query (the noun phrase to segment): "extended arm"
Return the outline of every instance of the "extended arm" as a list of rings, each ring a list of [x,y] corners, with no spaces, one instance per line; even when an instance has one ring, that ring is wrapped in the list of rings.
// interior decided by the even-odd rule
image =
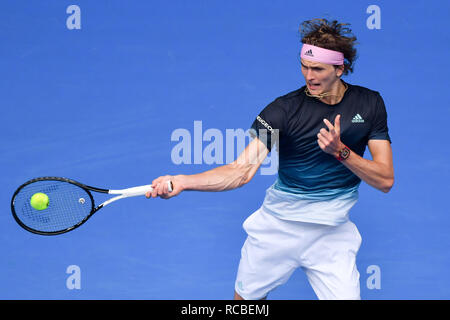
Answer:
[[[152,181],[153,191],[146,194],[147,198],[160,196],[162,198],[169,198],[177,195],[181,192],[190,190],[201,191],[209,191],[213,192],[231,190],[242,186],[251,180],[267,155],[269,151],[265,145],[256,137],[240,155],[236,160],[229,164],[224,165],[198,174],[190,175],[162,176]],[[171,180],[173,184],[173,191],[169,193],[167,189],[166,180]]]

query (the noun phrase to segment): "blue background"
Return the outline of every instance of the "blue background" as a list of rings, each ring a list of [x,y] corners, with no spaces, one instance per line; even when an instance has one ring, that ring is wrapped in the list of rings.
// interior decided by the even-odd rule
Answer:
[[[18,1],[3,1],[0,13],[1,126],[0,135],[2,178],[0,200],[0,299],[232,299],[241,245],[247,236],[240,225],[262,202],[266,189],[277,177],[257,174],[251,182],[241,189],[220,193],[186,192],[170,200],[137,198],[120,201],[99,212],[80,229],[60,236],[44,237],[26,232],[17,225],[10,214],[11,196],[17,187],[30,178],[47,175],[68,177],[90,185],[116,189],[149,183],[159,175],[198,173],[218,165],[174,165],[171,160],[171,133],[179,127],[193,131],[194,120],[202,120],[203,129],[249,128],[259,111],[274,99],[303,85],[298,58],[300,46],[299,25],[303,20],[324,17],[350,23],[359,43],[355,72],[344,80],[381,92],[385,101],[393,146],[396,182],[390,193],[384,194],[363,183],[360,188],[360,199],[350,214],[364,238],[357,262],[361,274],[362,299],[450,299],[449,209],[447,204],[450,155],[448,144],[449,96],[449,36],[447,23],[450,6],[448,1],[237,1]],[[302,271],[298,269],[288,283],[273,291],[269,299],[316,299]],[[66,28],[67,8],[71,3],[81,7],[81,31]],[[368,30],[366,8],[372,4],[381,7],[381,30]],[[70,290],[66,287],[67,269],[72,264],[81,268],[81,290]],[[366,271],[373,264],[381,269],[381,289],[369,289],[365,284],[370,275]]]

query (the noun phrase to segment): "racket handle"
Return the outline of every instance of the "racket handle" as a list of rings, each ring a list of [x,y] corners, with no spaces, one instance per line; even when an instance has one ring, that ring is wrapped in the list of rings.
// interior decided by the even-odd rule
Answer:
[[[154,191],[151,185],[143,185],[145,186],[141,186],[124,189],[118,190],[109,190],[108,194],[121,194],[125,197],[129,197],[140,196],[144,195],[148,192]],[[171,181],[167,181],[168,185],[168,188],[169,192],[173,192],[173,185]]]

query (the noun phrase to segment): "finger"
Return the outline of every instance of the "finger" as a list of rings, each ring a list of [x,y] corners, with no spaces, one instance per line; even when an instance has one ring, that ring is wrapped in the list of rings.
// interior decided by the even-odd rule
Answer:
[[[156,198],[158,196],[158,192],[159,184],[156,184],[151,193],[151,197]]]
[[[323,150],[325,150],[325,146],[321,140],[319,138],[317,141],[319,145],[319,147]]]
[[[152,193],[154,189],[153,183],[152,182],[151,189],[145,193],[145,197],[147,198],[151,198],[152,194]]]
[[[164,199],[168,199],[170,197],[169,192],[168,185],[167,181],[162,185],[164,185],[163,188],[163,195],[161,197]]]
[[[318,141],[317,139],[320,148],[324,151],[326,151],[329,145],[328,139],[327,141],[323,136],[318,136]]]
[[[341,116],[342,115],[338,114],[335,119],[335,130],[337,135],[340,135],[340,120]]]
[[[158,196],[160,196],[164,194],[164,183],[160,183],[158,186],[158,193],[157,191]]]
[[[330,131],[331,134],[334,134],[335,130],[334,131],[334,127],[331,123],[331,122],[326,119],[323,119],[323,121],[326,125]]]
[[[330,134],[331,133],[324,128],[321,128],[319,132],[324,136],[331,138]]]
[[[324,143],[329,143],[331,141],[331,137],[329,137],[329,133],[324,129],[320,129],[322,130],[318,133],[317,138],[318,136],[318,140],[319,139]]]
[[[151,185],[153,186],[151,187],[154,187],[160,183],[162,178],[163,177],[159,177],[153,180]]]
[[[164,195],[167,197],[169,193],[169,191],[168,184],[170,180],[166,180],[163,185],[164,185],[163,187]]]

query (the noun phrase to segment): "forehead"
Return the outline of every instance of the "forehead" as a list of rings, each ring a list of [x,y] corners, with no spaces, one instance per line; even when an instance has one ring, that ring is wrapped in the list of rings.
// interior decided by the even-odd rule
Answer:
[[[304,66],[314,68],[316,67],[320,67],[325,69],[329,67],[330,67],[330,65],[318,62],[308,60],[301,58],[301,62]]]

